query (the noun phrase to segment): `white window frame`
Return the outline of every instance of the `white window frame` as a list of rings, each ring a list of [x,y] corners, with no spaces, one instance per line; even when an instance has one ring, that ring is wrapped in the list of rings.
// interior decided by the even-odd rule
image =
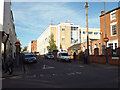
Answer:
[[[65,36],[62,36],[62,41],[64,41],[65,40]],[[64,37],[64,40],[63,39]]]
[[[116,19],[116,16],[115,19],[113,17],[112,19],[112,14],[115,13],[116,15],[116,9],[114,12],[113,10],[110,14],[110,18],[111,22],[113,20],[117,20]]]
[[[117,22],[112,23],[110,24],[111,36],[116,36],[118,34],[114,35],[112,33],[112,26],[115,25],[116,25],[116,33],[117,31]]]
[[[83,52],[85,52],[86,48],[87,47],[83,46]]]

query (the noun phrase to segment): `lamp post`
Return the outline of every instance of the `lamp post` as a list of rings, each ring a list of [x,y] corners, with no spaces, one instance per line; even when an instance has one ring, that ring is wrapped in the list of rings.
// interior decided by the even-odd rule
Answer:
[[[89,57],[89,42],[88,29],[88,9],[87,11],[88,7],[89,7],[87,1],[84,6],[85,9],[86,7],[86,21],[87,33],[87,43],[88,55]]]
[[[105,20],[105,39],[107,37],[106,24],[106,19],[105,6],[105,1],[104,4],[104,10],[105,18],[104,16]],[[108,60],[107,49],[107,41],[106,43],[106,64],[108,64]]]

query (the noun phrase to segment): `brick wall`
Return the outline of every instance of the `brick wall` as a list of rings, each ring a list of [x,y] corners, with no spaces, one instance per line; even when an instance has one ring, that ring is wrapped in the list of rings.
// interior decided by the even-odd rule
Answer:
[[[99,51],[99,49],[94,49],[94,55],[90,55],[89,57],[89,61],[92,62],[97,63],[106,64],[106,56],[104,55],[98,55]],[[116,57],[119,57],[119,59],[112,59],[112,52],[111,48],[107,48],[108,54],[108,64],[115,65],[120,65],[120,54]],[[120,52],[120,48],[119,47],[116,51],[117,53]],[[105,51],[106,51],[106,50],[105,49]],[[87,51],[86,50],[86,52],[87,52]],[[105,53],[106,55],[106,52]]]

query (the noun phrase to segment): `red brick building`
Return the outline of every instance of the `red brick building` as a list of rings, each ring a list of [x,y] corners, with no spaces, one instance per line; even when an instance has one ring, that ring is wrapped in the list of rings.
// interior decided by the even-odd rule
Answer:
[[[37,40],[33,41],[31,43],[31,51],[32,53],[37,52]]]
[[[106,30],[107,36],[109,39],[109,41],[107,43],[107,47],[111,47],[113,49],[119,48],[120,46],[120,7],[114,9],[110,11],[109,11],[106,13],[105,14],[103,10],[101,13],[100,20],[100,29],[101,31],[100,40],[102,47],[102,53],[105,53],[103,51],[105,47],[106,43],[104,42],[105,34],[105,17],[106,19]]]

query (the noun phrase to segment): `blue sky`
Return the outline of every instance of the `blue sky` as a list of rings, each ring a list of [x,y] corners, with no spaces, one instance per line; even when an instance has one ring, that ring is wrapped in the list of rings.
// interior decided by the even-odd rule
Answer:
[[[74,23],[75,24],[80,25],[80,27],[86,27],[86,19],[85,17],[86,15],[84,6],[85,2],[12,2],[12,9],[14,17],[14,22],[16,27],[16,31],[18,39],[21,41],[22,47],[27,46],[28,46],[28,43],[32,40],[36,40],[41,34],[50,24],[51,19],[52,17],[53,23],[53,24],[57,25],[60,22],[64,22],[67,20]],[[89,6],[88,11],[88,27],[91,28],[100,28],[100,17],[99,17],[101,13],[104,9],[104,3],[102,2],[88,2]],[[118,2],[106,2],[106,12],[118,7]]]

